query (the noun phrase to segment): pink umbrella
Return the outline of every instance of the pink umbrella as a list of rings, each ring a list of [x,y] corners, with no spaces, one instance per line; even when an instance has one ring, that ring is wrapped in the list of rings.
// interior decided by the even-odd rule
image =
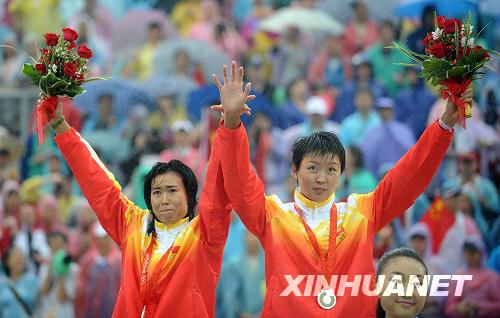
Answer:
[[[170,37],[176,34],[176,30],[169,21],[164,11],[158,10],[153,10],[131,9],[124,15],[113,25],[112,34],[112,40],[113,52],[121,56],[131,54],[140,48],[146,43],[148,32],[148,25],[153,22],[159,23],[164,37]]]

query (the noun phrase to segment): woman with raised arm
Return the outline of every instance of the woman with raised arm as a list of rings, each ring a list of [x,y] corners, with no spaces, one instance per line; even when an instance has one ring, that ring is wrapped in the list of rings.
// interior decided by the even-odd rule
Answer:
[[[251,166],[248,140],[244,126],[240,123],[240,114],[250,110],[246,104],[250,88],[248,83],[242,92],[243,68],[236,75],[236,64],[232,62],[230,80],[227,75],[227,67],[223,66],[224,84],[220,83],[214,74],[214,80],[220,92],[221,104],[211,109],[224,112],[224,121],[214,140],[222,154],[221,163],[226,193],[231,203],[248,229],[259,238],[266,255],[266,275],[267,291],[261,317],[375,317],[377,298],[364,292],[360,280],[364,280],[366,274],[371,277],[370,286],[373,292],[375,275],[372,258],[375,235],[381,228],[406,210],[425,189],[441,162],[450,144],[458,114],[456,106],[449,101],[441,119],[428,127],[420,139],[391,170],[372,193],[360,195],[351,193],[346,203],[335,203],[335,190],[345,165],[345,150],[335,133],[321,132],[298,139],[292,147],[292,169],[298,183],[293,202],[284,204],[277,196],[265,196],[263,184]],[[472,93],[470,89],[461,97],[464,102],[471,103]]]
[[[144,210],[136,206],[122,193],[119,185],[87,142],[64,120],[60,102],[55,117],[50,122],[56,133],[55,140],[100,223],[122,250],[122,278],[113,317],[214,317],[215,289],[219,274],[223,251],[229,228],[231,207],[224,192],[221,166],[217,146],[212,151],[198,209],[199,215],[195,215],[198,184],[193,171],[178,160],[156,163],[145,177],[144,196],[148,209]]]

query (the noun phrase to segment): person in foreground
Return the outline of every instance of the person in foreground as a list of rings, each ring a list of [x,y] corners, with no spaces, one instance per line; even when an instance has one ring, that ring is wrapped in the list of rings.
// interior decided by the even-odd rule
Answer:
[[[384,279],[382,289],[377,305],[376,318],[414,318],[423,310],[426,300],[426,295],[420,295],[415,287],[411,296],[406,295],[401,296],[396,293],[390,294],[384,294],[386,290],[390,285],[396,289],[398,288],[398,284],[402,284],[404,292],[408,290],[408,285],[412,283],[412,277],[418,278],[418,282],[422,287],[428,273],[427,266],[414,250],[407,248],[398,248],[385,253],[382,257],[379,262],[377,270],[377,279],[383,275]]]
[[[223,189],[222,173],[217,145],[212,150],[206,177],[199,204],[199,214],[195,216],[198,184],[193,171],[181,162],[176,160],[156,163],[145,177],[144,186],[144,196],[148,209],[144,211],[125,197],[113,175],[107,169],[87,142],[64,120],[60,102],[55,117],[50,123],[56,132],[55,141],[79,184],[82,192],[97,215],[100,223],[113,240],[122,248],[122,275],[118,297],[112,317],[214,317],[215,289],[219,274],[223,251],[229,228],[231,207]]]
[[[266,278],[267,290],[262,313],[262,317],[375,317],[377,297],[367,296],[361,292],[354,294],[352,288],[342,288],[344,282],[355,282],[355,275],[371,275],[373,287],[375,274],[372,259],[375,234],[385,225],[409,208],[430,182],[450,144],[458,114],[456,106],[449,102],[441,119],[428,127],[420,139],[389,172],[372,193],[360,195],[352,193],[345,203],[335,203],[335,191],[339,178],[345,167],[345,150],[335,133],[321,132],[298,139],[292,147],[292,169],[298,183],[293,202],[284,204],[276,195],[265,196],[263,184],[251,166],[248,140],[245,129],[240,120],[240,115],[251,110],[245,105],[250,89],[250,82],[242,92],[242,77],[227,79],[227,66],[223,66],[224,86],[214,74],[214,81],[220,91],[221,105],[212,105],[212,110],[223,111],[223,122],[215,138],[220,152],[225,154],[220,160],[224,179],[224,186],[227,196],[246,227],[260,240],[266,255]],[[472,92],[469,88],[461,98],[466,102],[471,102]],[[236,65],[233,61],[231,68],[232,75],[236,73]],[[334,290],[338,284],[341,288]]]

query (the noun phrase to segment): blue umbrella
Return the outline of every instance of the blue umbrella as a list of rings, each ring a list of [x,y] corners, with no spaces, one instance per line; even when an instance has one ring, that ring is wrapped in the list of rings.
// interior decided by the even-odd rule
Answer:
[[[110,94],[113,98],[113,110],[115,115],[119,118],[126,118],[130,110],[136,105],[140,104],[145,105],[148,109],[153,110],[155,106],[154,102],[146,92],[146,91],[132,81],[121,80],[117,79],[113,79],[109,80],[91,82],[83,86],[87,91],[83,94],[76,97],[74,101],[76,106],[85,113],[95,113],[97,110],[98,100],[101,95],[106,94]]]
[[[210,84],[192,92],[188,97],[187,104],[187,110],[190,121],[196,122],[200,121],[202,114],[202,110],[212,105],[220,103],[220,96],[217,88],[214,84]],[[252,109],[252,113],[263,112],[269,116],[274,124],[279,119],[277,116],[272,104],[264,95],[252,92],[250,93],[256,95],[256,98],[252,101],[248,103],[249,107]],[[246,116],[242,116],[242,122],[247,125],[251,123],[251,117]]]
[[[404,0],[396,9],[396,15],[404,17],[417,17],[421,16],[425,7],[431,5],[435,6],[438,14],[451,18],[459,18],[467,16],[469,11],[474,15],[478,9],[478,0]]]
[[[202,116],[202,110],[212,105],[220,103],[220,98],[219,93],[217,88],[214,84],[210,84],[198,89],[193,91],[188,95],[187,102],[187,111],[189,118],[192,122],[199,122]]]

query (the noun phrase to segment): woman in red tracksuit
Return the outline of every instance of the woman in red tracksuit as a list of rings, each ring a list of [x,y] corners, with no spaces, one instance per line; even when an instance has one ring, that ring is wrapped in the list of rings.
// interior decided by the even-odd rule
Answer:
[[[224,113],[224,121],[215,138],[222,156],[221,163],[226,193],[231,203],[248,229],[259,238],[266,254],[266,276],[267,290],[261,317],[375,317],[377,297],[365,295],[360,287],[356,296],[351,294],[358,279],[368,275],[369,290],[373,291],[375,276],[372,260],[375,235],[381,228],[406,210],[425,189],[441,162],[450,144],[458,114],[456,106],[449,102],[441,119],[428,127],[420,139],[391,170],[373,192],[361,195],[351,194],[346,203],[336,203],[334,193],[345,164],[345,151],[339,140],[333,133],[321,132],[297,140],[292,149],[292,168],[299,186],[295,193],[294,202],[284,203],[276,195],[268,196],[264,195],[264,186],[251,166],[248,140],[244,126],[240,123],[240,114],[250,111],[245,102],[249,99],[250,83],[242,93],[243,68],[236,72],[236,66],[233,61],[230,80],[224,65],[224,86],[213,76],[221,95],[221,105],[211,108]],[[466,102],[471,102],[472,93],[470,89],[461,98]]]
[[[144,195],[149,210],[144,210],[136,206],[122,193],[119,185],[87,142],[63,119],[60,102],[55,118],[50,122],[57,134],[55,140],[79,184],[84,195],[97,215],[100,223],[122,250],[122,278],[113,317],[214,317],[215,290],[218,279],[224,246],[229,228],[231,207],[224,191],[218,148],[214,145],[209,163],[206,177],[199,204],[199,214],[195,217],[197,181],[191,169],[179,161],[175,160],[155,164],[146,177]]]

